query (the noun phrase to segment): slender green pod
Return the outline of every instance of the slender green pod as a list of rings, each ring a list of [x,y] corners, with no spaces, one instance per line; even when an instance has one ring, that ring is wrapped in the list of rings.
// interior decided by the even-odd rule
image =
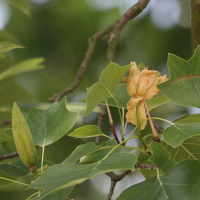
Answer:
[[[20,110],[20,109],[17,103],[15,102],[14,101],[12,112],[12,125],[13,135],[14,141],[17,149],[18,155],[19,153],[20,158],[24,164],[25,165],[30,168],[30,167],[34,167],[36,162],[37,157],[37,153],[33,138],[31,132],[27,123],[24,116]]]

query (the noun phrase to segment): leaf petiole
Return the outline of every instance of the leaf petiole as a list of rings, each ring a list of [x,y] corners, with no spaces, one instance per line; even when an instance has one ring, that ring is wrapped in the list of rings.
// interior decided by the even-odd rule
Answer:
[[[143,122],[150,119],[155,119],[159,120],[164,121],[171,124],[171,125],[175,124],[165,119],[156,117],[149,117],[151,118],[146,118],[146,119],[141,122]]]
[[[147,152],[142,149],[136,147],[128,146],[123,146],[122,144],[122,147],[126,148],[130,148],[138,150],[146,154],[146,153]],[[100,149],[104,149],[116,147],[114,146],[105,146],[107,147],[103,147]]]
[[[0,177],[0,179],[6,180],[12,182],[26,186],[30,186],[29,185],[21,182],[16,181],[2,177]]]
[[[136,136],[131,137],[129,136],[128,138],[119,144],[114,147],[102,160],[103,160],[107,159],[112,152],[120,146],[125,143],[129,140],[135,138],[139,138]]]

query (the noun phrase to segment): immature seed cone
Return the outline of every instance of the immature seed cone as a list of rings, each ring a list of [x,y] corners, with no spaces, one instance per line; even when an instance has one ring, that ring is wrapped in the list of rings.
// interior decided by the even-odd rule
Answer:
[[[12,124],[13,136],[17,151],[22,161],[27,167],[31,167],[35,165],[37,157],[37,153],[32,135],[28,125],[19,107],[16,102],[14,102],[12,112]]]

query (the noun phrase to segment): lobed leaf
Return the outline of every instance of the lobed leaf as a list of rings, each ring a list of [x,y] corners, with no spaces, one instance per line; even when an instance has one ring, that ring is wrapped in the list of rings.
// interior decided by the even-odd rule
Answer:
[[[162,143],[165,147],[171,154],[171,157],[174,161],[179,162],[188,159],[200,160],[200,150],[199,145],[200,141],[200,137],[198,134],[197,136],[193,136],[188,138],[181,143],[178,147],[174,148],[172,147],[164,141],[162,141]],[[193,122],[199,122],[199,114],[195,114],[197,115],[192,115],[180,118],[174,121],[181,124],[187,124],[192,122],[191,120],[195,120]]]
[[[192,57],[189,61],[184,60],[172,54],[168,54],[168,65],[170,74],[170,78],[168,81],[163,83],[158,86],[165,95],[173,102],[178,105],[183,106],[196,107],[200,108],[200,81],[199,83],[200,75],[200,67],[199,69],[200,61],[200,46],[198,46]]]
[[[192,160],[188,160],[180,162],[176,165],[165,174],[161,176],[157,174],[157,177],[153,177],[142,182],[138,184],[132,186],[125,190],[116,200],[131,200],[135,199],[140,200],[147,200],[151,199],[156,200],[172,200],[176,199],[185,200],[196,199],[200,199],[199,186],[200,188],[200,161]]]
[[[41,146],[42,147],[51,144],[55,142],[67,133],[74,125],[76,121],[78,114],[77,112],[71,112],[66,109],[66,99],[64,98],[59,102],[54,104],[49,108],[46,110],[44,110],[36,108],[31,108],[28,114],[27,119],[28,124],[34,139],[35,145]]]
[[[121,67],[115,63],[111,62],[102,72],[98,83],[95,83],[90,89],[88,93],[86,98],[87,108],[84,114],[84,116],[85,116],[91,113],[93,110],[100,102],[109,97],[113,97],[118,84],[123,77],[129,70],[131,68],[131,64],[128,65],[124,67]]]
[[[176,148],[174,148],[169,145],[163,141],[162,142],[162,143],[165,147],[171,154],[171,157],[174,161],[179,162],[183,161],[184,160],[194,159],[195,160],[200,160],[200,136],[193,136],[195,137],[191,137],[185,140],[181,145]]]
[[[176,162],[171,159],[171,155],[162,144],[155,142],[153,142],[149,145],[152,151],[152,156],[150,157],[150,161],[153,163],[165,173],[171,169],[175,164],[176,166]]]
[[[85,164],[89,164],[97,162],[101,160],[110,152],[112,148],[117,145],[115,140],[113,139],[114,140],[109,140],[105,142],[100,143],[101,146],[104,146],[99,149],[84,156],[80,158],[80,163]],[[117,153],[126,152],[130,152],[134,149],[124,146],[120,146],[111,153],[110,156],[115,154]]]
[[[163,137],[165,142],[175,148],[179,146],[182,142],[188,138],[189,138],[196,135],[200,135],[200,123],[186,124],[175,124],[175,123],[171,125],[171,126],[164,130]]]
[[[80,165],[63,164],[55,165],[51,167],[44,173],[33,182],[28,188],[33,188],[37,189],[41,188],[43,191],[39,197],[34,198],[32,199],[37,200],[41,199],[46,196],[53,191],[54,193],[62,188],[78,184],[88,179],[92,179],[92,180],[97,176],[104,173],[111,171],[118,170],[133,170],[137,159],[135,155],[131,153],[125,153],[118,153],[111,156],[106,159],[92,164],[86,165]]]
[[[26,176],[27,175],[30,173],[29,168],[25,166],[21,160],[17,160],[19,161],[16,161],[8,163],[4,163],[0,164],[0,171],[10,176],[11,177],[17,178]],[[39,168],[40,170],[41,160],[42,159],[37,159],[36,164],[35,164],[38,170]],[[47,161],[44,160],[44,165],[46,165],[51,166],[52,164],[51,162]]]
[[[96,146],[93,142],[91,142],[84,144],[77,147],[76,146],[75,150],[62,162],[65,163],[75,164],[80,158],[89,154],[100,149],[103,146],[101,145]]]

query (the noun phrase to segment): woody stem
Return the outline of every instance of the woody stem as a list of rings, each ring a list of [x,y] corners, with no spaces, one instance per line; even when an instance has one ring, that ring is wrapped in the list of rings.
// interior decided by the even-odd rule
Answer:
[[[113,121],[111,113],[106,99],[105,100],[106,103],[108,114],[110,124],[110,128],[112,132],[117,143],[119,144],[120,142],[116,133],[116,131]]]
[[[146,104],[145,99],[143,99],[145,108],[147,113],[147,115],[149,119],[150,125],[152,130],[154,141],[159,142],[160,144],[160,140],[157,134],[153,123],[149,112]]]

